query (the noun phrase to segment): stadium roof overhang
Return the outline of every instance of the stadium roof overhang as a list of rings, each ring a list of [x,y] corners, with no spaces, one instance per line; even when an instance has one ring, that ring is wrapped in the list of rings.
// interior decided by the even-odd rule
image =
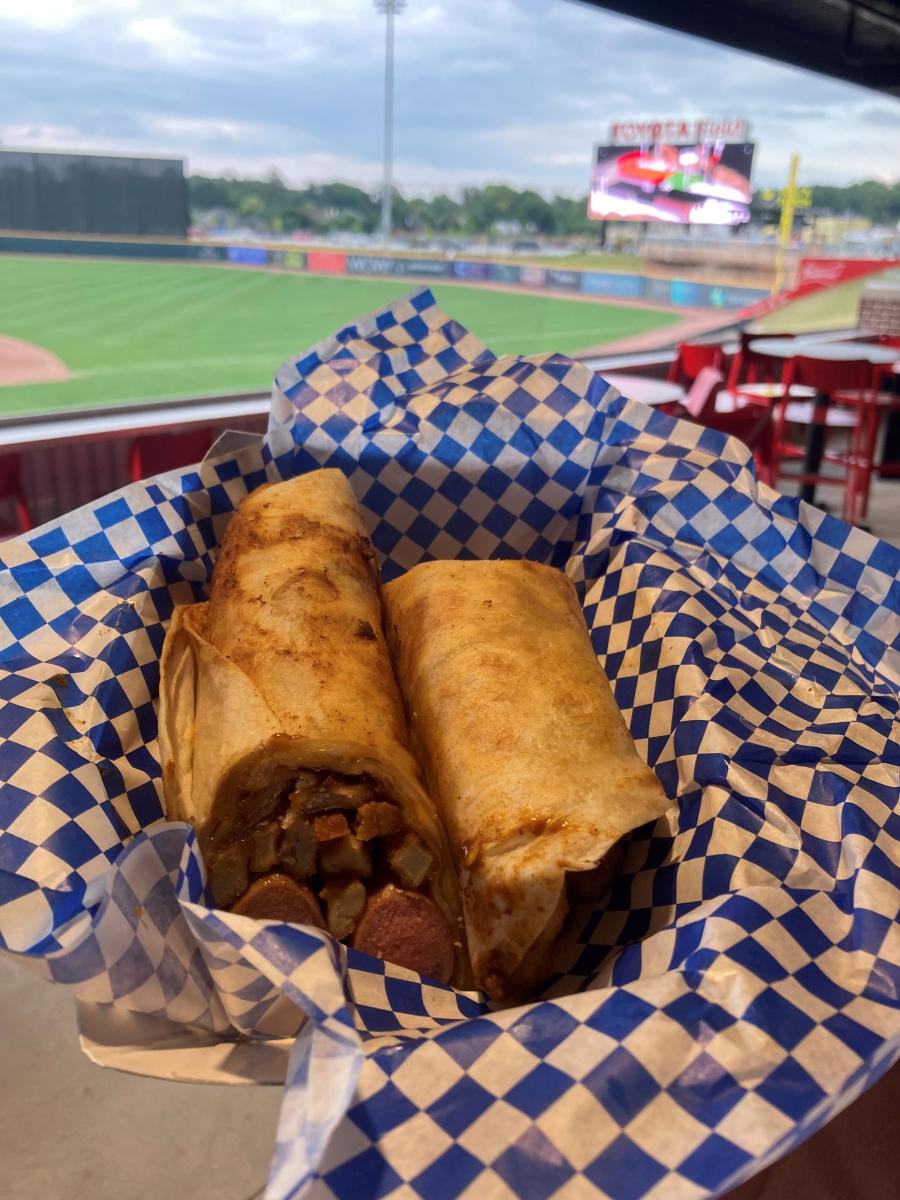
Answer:
[[[833,77],[900,98],[900,0],[682,0],[582,0],[596,7],[609,9],[626,15]]]

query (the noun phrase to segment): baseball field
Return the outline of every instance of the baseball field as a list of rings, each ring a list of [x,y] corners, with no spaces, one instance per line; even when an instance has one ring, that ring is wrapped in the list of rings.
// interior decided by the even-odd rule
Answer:
[[[415,285],[407,281],[315,276],[250,269],[185,264],[7,256],[0,258],[0,416],[29,412],[97,407],[153,399],[267,389],[279,364],[351,321],[410,291]],[[497,353],[572,352],[636,335],[679,321],[677,314],[668,311],[437,282],[433,289],[440,305]]]

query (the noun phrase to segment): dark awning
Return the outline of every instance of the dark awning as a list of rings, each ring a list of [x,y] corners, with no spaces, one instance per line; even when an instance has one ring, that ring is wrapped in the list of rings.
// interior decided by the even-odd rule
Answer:
[[[900,97],[900,0],[582,0],[587,3],[702,38]]]

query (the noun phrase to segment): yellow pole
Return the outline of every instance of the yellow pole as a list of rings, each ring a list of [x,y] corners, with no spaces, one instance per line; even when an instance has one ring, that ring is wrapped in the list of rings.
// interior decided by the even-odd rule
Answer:
[[[795,152],[791,154],[788,183],[787,187],[783,193],[778,243],[776,251],[776,260],[775,279],[772,290],[774,296],[781,291],[784,277],[784,252],[790,242],[792,232],[797,190],[796,183],[799,164],[799,154]]]

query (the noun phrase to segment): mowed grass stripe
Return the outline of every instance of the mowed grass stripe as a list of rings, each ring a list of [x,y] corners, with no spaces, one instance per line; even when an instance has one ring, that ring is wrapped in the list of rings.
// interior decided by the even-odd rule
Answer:
[[[85,333],[96,334],[118,320],[127,326],[148,309],[152,311],[160,306],[171,307],[173,296],[172,281],[166,279],[165,275],[148,273],[146,279],[137,279],[131,274],[120,273],[105,277],[91,272],[79,273],[77,283],[63,293],[50,291],[27,310],[17,314],[16,324],[38,320],[57,331],[59,336],[71,341]],[[214,283],[201,276],[180,282],[175,295],[179,298],[195,289],[214,288]],[[0,315],[0,328],[4,319]]]
[[[223,286],[213,279],[210,285],[205,285],[200,294],[187,296],[182,292],[178,305],[170,308],[163,316],[140,326],[142,338],[157,332],[179,332],[184,329],[185,323],[193,322],[200,313],[209,314],[212,309],[231,305],[237,300],[242,302],[249,293],[267,288],[269,284],[269,277],[262,272],[244,276]],[[121,345],[125,339],[119,337],[114,344]]]
[[[182,321],[184,312],[196,301],[211,298],[215,301],[221,298],[223,291],[221,286],[216,287],[216,280],[202,277],[182,284],[174,297],[165,280],[157,280],[152,289],[146,289],[131,304],[127,304],[111,319],[107,321],[101,344],[108,347],[117,347],[135,339],[135,321],[139,327],[140,340],[144,340],[153,329]]]
[[[0,294],[3,298],[0,308],[0,320],[10,317],[29,317],[36,311],[49,311],[74,299],[80,299],[89,288],[93,300],[111,291],[120,292],[129,287],[127,278],[113,271],[98,275],[92,268],[99,264],[72,262],[66,263],[68,270],[61,270],[62,263],[56,261],[56,274],[44,273],[32,277],[28,269],[33,265],[28,259],[5,259],[0,256]],[[29,282],[37,283],[34,287],[29,286]],[[115,267],[120,264],[104,264]]]
[[[0,412],[52,410],[128,402],[155,396],[192,395],[254,389],[267,390],[278,367],[349,322],[410,292],[416,285],[404,280],[325,277],[189,264],[0,258],[0,332],[35,342],[60,355],[76,376],[64,383],[0,387]],[[433,289],[440,305],[497,353],[567,352],[662,326],[679,319],[675,314],[524,292],[505,292],[468,286],[437,285]],[[10,290],[32,299],[14,313],[9,302]]]
[[[66,337],[73,338],[85,330],[96,329],[100,315],[110,311],[121,312],[124,305],[127,312],[132,312],[141,305],[141,300],[134,292],[134,280],[117,274],[108,278],[82,275],[78,273],[64,285],[44,286],[40,294],[32,298],[30,304],[14,306],[11,311],[0,311],[0,330],[4,331],[13,326],[20,328],[37,321],[59,330]],[[163,279],[159,279],[143,288],[143,294],[157,290],[163,297],[171,294],[171,286]]]
[[[143,331],[146,322],[162,311],[166,320],[172,319],[173,307],[178,308],[194,295],[216,292],[215,282],[202,277],[180,283],[179,291],[173,294],[172,283],[160,276],[134,291],[133,281],[124,290],[120,287],[113,296],[107,295],[100,305],[93,306],[82,321],[75,325],[68,325],[68,331],[81,333],[88,329],[93,336],[96,331],[96,317],[104,312],[102,344],[120,342],[120,330],[125,330],[125,338],[133,338],[133,325],[137,322]]]

